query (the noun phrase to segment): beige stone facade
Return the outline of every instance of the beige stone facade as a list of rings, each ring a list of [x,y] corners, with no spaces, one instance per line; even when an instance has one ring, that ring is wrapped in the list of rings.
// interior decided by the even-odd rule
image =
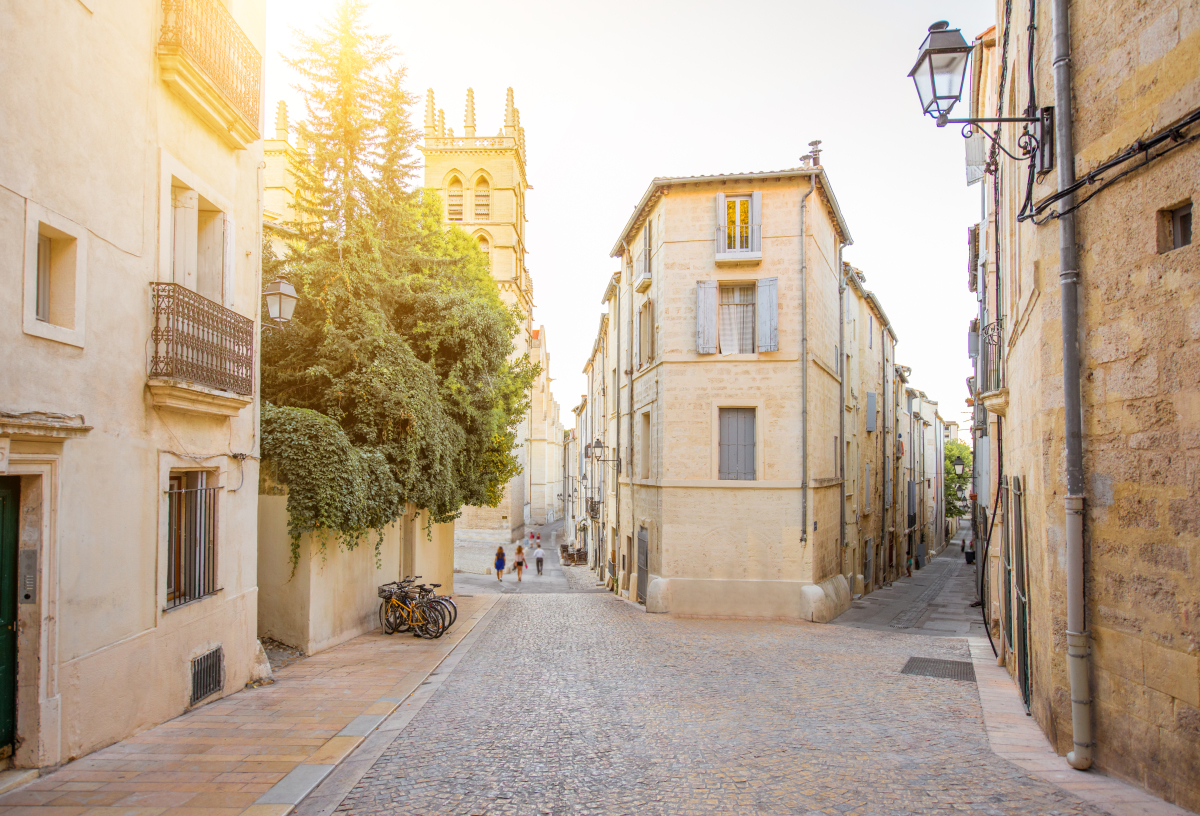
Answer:
[[[1193,2],[1072,3],[1070,17],[1075,171],[1078,179],[1128,152],[1129,160],[1113,165],[1077,194],[1076,237],[1078,252],[1084,484],[1084,575],[1095,765],[1192,810],[1200,809],[1200,507],[1200,249],[1183,241],[1178,216],[1200,194],[1200,148],[1192,140],[1200,129],[1200,15]],[[1058,221],[1043,210],[1039,224],[1017,219],[1025,195],[1026,165],[1001,156],[981,189],[985,208],[970,283],[980,300],[978,371],[974,381],[977,517],[982,539],[991,530],[986,596],[995,634],[1028,708],[1061,754],[1072,750],[1071,697],[1066,652],[1065,449]],[[1032,91],[1041,105],[1054,104],[1050,5],[1038,4],[1034,47],[1035,89],[1026,87],[1028,8],[1013,3],[1011,21],[998,3],[999,26],[979,38],[972,116],[1019,115]],[[1032,201],[1039,202],[1057,190],[1057,167],[1033,180]],[[1169,141],[1147,149],[1150,138],[1191,116]],[[1001,138],[1013,153],[1020,126],[1005,126]],[[1006,62],[1008,86],[1000,88]]]
[[[16,625],[16,699],[0,699],[0,710],[15,704],[15,732],[2,738],[17,767],[57,766],[245,686],[256,656],[257,358],[260,235],[261,91],[265,4],[260,0],[218,5],[201,21],[191,5],[176,6],[168,21],[164,2],[62,4],[50,22],[42,5],[6,3],[6,87],[0,118],[0,340],[5,350],[0,372],[0,482],[19,485],[19,542],[0,542],[19,549],[21,588]],[[208,62],[218,37],[228,60]],[[16,592],[16,576],[7,574],[0,596]],[[195,675],[197,657],[216,672]]]
[[[550,359],[545,325],[532,332],[533,359],[542,367],[542,372],[536,380],[531,400],[527,463],[530,505],[529,520],[532,525],[543,526],[562,519],[564,515],[563,477],[565,472],[564,428],[559,413],[559,407],[550,390]]]
[[[859,274],[841,262],[841,248],[851,240],[823,167],[812,165],[771,173],[655,179],[612,250],[622,265],[602,296],[608,310],[585,371],[590,385],[576,424],[585,448],[578,479],[587,477],[583,521],[594,564],[616,590],[658,612],[829,620],[849,607],[852,591],[864,592],[896,573],[864,574],[885,536],[905,537],[885,523],[883,472],[891,465],[897,478],[907,478],[900,456],[889,454],[901,427],[882,384],[895,378],[894,334]]]

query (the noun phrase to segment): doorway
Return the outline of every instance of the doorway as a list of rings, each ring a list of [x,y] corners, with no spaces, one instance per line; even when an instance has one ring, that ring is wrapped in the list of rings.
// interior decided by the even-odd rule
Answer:
[[[0,477],[0,756],[11,756],[15,736],[16,702],[17,639],[17,599],[16,595],[18,548],[18,515],[20,499],[20,477]]]
[[[637,560],[637,601],[642,604],[646,603],[648,580],[648,563],[649,539],[648,530],[644,527],[640,527],[638,533]]]

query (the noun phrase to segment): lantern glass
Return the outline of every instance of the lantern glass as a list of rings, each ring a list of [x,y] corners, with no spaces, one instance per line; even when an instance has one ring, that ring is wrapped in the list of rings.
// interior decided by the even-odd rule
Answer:
[[[916,64],[909,75],[914,81],[923,112],[930,115],[944,116],[948,114],[962,94],[968,57],[972,50],[957,29],[948,29],[948,23],[941,21],[930,26],[929,33],[921,47]]]
[[[299,299],[294,286],[284,279],[279,279],[269,284],[263,294],[266,301],[269,316],[274,322],[287,322],[292,318],[297,303]]]
[[[953,467],[956,475],[962,475],[964,471],[965,467],[965,463],[961,457],[956,457],[953,463]]]

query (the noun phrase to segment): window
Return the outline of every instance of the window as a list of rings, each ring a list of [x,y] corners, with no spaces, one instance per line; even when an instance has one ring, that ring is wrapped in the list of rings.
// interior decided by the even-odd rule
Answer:
[[[454,222],[459,222],[463,221],[463,186],[461,180],[457,177],[453,177],[448,186],[448,201],[447,220]]]
[[[755,352],[755,285],[750,285],[720,286],[720,318],[719,335],[721,354],[751,353]]]
[[[490,267],[490,245],[487,237],[481,235],[478,239],[480,249],[488,260]]]
[[[736,195],[717,194],[717,244],[716,253],[718,261],[761,260],[761,191]]]
[[[869,462],[865,466],[864,489],[864,513],[871,513],[872,484],[871,481],[871,466]]]
[[[32,202],[26,201],[23,331],[27,334],[83,347],[83,326],[88,232],[84,228]]]
[[[474,220],[479,221],[486,221],[490,220],[490,188],[486,179],[481,177],[476,183],[474,194]]]
[[[639,308],[636,328],[638,333],[637,340],[637,363],[639,368],[653,361],[655,353],[655,332],[653,302],[649,299]]]
[[[173,281],[211,301],[224,305],[226,222],[225,215],[217,205],[177,179],[173,179],[172,191],[172,248],[171,265]]]
[[[650,412],[642,412],[641,419],[638,471],[641,479],[649,479],[651,474],[650,462],[651,440],[651,417]]]
[[[171,474],[168,492],[168,535],[166,608],[171,609],[217,592],[217,560],[216,555],[218,492],[220,488],[215,485],[215,475],[207,471],[179,471]]]
[[[719,480],[755,480],[756,443],[755,432],[756,408],[719,408]]]
[[[1160,252],[1166,252],[1192,244],[1192,205],[1190,201],[1180,206],[1166,210],[1160,211],[1159,242]]]
[[[834,356],[833,354],[835,371],[840,377],[841,371],[839,349],[836,344],[834,347]]]

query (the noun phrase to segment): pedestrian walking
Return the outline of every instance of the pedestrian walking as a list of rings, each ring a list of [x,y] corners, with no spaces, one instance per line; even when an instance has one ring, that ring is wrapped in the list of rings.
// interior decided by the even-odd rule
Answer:
[[[539,543],[533,554],[535,561],[538,575],[541,576],[543,573],[543,566],[545,554]]]
[[[975,563],[976,549],[975,539],[973,538],[964,541],[963,550],[965,557],[965,562],[969,565]]]
[[[521,582],[522,578],[522,572],[526,565],[525,558],[525,552],[522,546],[518,544],[514,559],[514,568],[518,576],[518,581]]]
[[[907,577],[912,577],[913,557],[910,553],[907,557],[906,569]]]
[[[502,582],[504,578],[502,578],[506,563],[506,558],[503,546],[497,548],[494,566],[495,566],[497,578]]]

